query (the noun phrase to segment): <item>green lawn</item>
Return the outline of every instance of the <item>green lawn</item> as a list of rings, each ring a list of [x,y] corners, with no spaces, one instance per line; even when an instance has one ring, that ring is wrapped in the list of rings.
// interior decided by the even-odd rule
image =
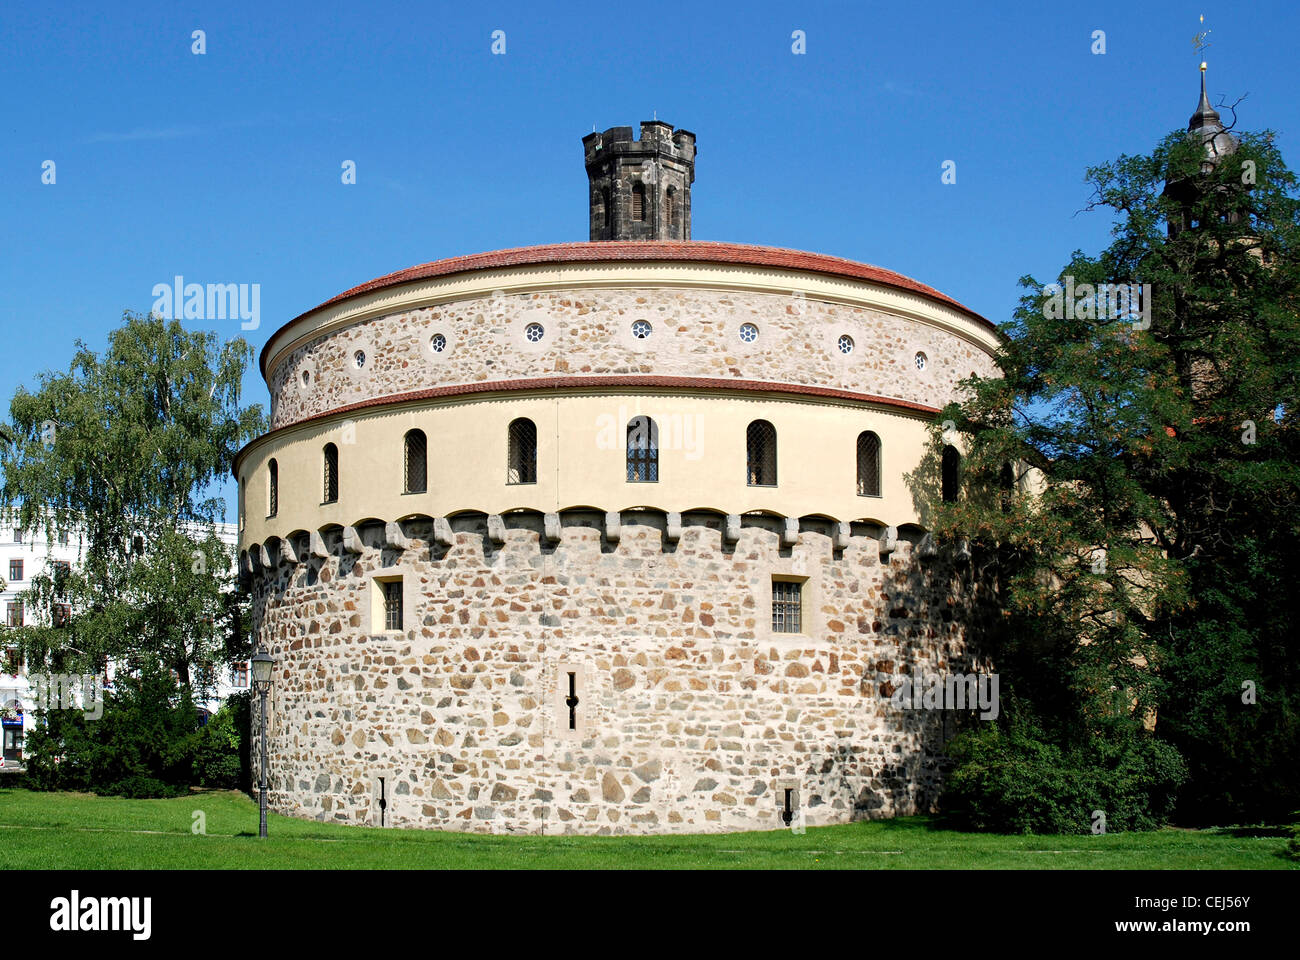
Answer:
[[[128,800],[73,793],[40,793],[0,788],[0,869],[195,868],[640,868],[871,869],[912,868],[1283,869],[1297,866],[1283,856],[1284,838],[1247,830],[1178,830],[1098,836],[1031,837],[966,833],[938,828],[932,818],[916,817],[809,829],[800,837],[788,831],[711,835],[640,837],[580,837],[490,836],[418,830],[385,830],[317,823],[270,815],[268,840],[257,839],[258,809],[248,797],[232,791],[207,791],[168,800]],[[202,810],[206,816],[206,836],[192,833],[193,813]]]

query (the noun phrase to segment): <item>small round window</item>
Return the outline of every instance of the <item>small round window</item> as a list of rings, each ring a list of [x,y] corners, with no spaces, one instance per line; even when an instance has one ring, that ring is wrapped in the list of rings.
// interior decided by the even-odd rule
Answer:
[[[744,342],[751,343],[757,340],[759,333],[758,329],[753,323],[746,323],[741,325],[739,332],[740,339]]]
[[[534,322],[527,325],[524,332],[526,340],[532,343],[538,343],[543,339],[545,331],[543,326],[539,323]]]
[[[311,375],[309,370],[305,369],[301,373],[301,382],[304,387],[308,386],[310,383]]]
[[[854,342],[851,336],[844,334],[839,337],[837,346],[840,353],[846,355],[851,354],[854,348]]]
[[[652,326],[648,321],[642,320],[637,320],[632,325],[632,334],[636,339],[643,340],[649,338],[652,332]]]
[[[914,363],[918,371],[922,371],[925,370],[928,362],[926,354],[923,352],[916,352],[914,359]]]
[[[354,352],[353,358],[354,366],[359,370],[364,369],[366,362],[366,353],[362,350],[358,350]]]
[[[446,349],[447,343],[446,337],[441,333],[437,333],[431,338],[430,345],[431,350],[436,353],[441,353]]]

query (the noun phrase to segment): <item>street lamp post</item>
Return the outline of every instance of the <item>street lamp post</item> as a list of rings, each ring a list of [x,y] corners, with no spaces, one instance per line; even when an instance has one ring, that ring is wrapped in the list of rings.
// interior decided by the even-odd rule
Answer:
[[[271,675],[275,660],[264,650],[260,649],[251,661],[254,683],[259,693],[261,722],[260,822],[259,829],[259,838],[267,838],[267,790],[268,768],[267,696],[271,683]]]

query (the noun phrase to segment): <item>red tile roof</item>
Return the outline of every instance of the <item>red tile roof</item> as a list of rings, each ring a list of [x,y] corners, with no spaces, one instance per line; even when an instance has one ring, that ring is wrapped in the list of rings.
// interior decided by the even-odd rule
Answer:
[[[268,348],[281,331],[314,312],[359,295],[405,283],[471,271],[532,264],[595,262],[709,262],[794,269],[868,281],[912,292],[960,310],[981,325],[996,332],[995,325],[956,300],[928,286],[894,271],[837,257],[788,249],[720,242],[688,241],[614,241],[565,243],[516,248],[450,258],[404,269],[353,287],[286,323],[269,338],[260,355],[261,369],[265,377]]]

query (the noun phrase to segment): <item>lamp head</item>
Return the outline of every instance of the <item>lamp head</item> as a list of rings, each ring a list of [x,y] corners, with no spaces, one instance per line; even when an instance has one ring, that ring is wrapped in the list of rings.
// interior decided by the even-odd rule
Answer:
[[[272,670],[276,661],[264,650],[259,649],[256,655],[251,659],[251,663],[254,682],[260,688],[264,689],[270,684]]]

